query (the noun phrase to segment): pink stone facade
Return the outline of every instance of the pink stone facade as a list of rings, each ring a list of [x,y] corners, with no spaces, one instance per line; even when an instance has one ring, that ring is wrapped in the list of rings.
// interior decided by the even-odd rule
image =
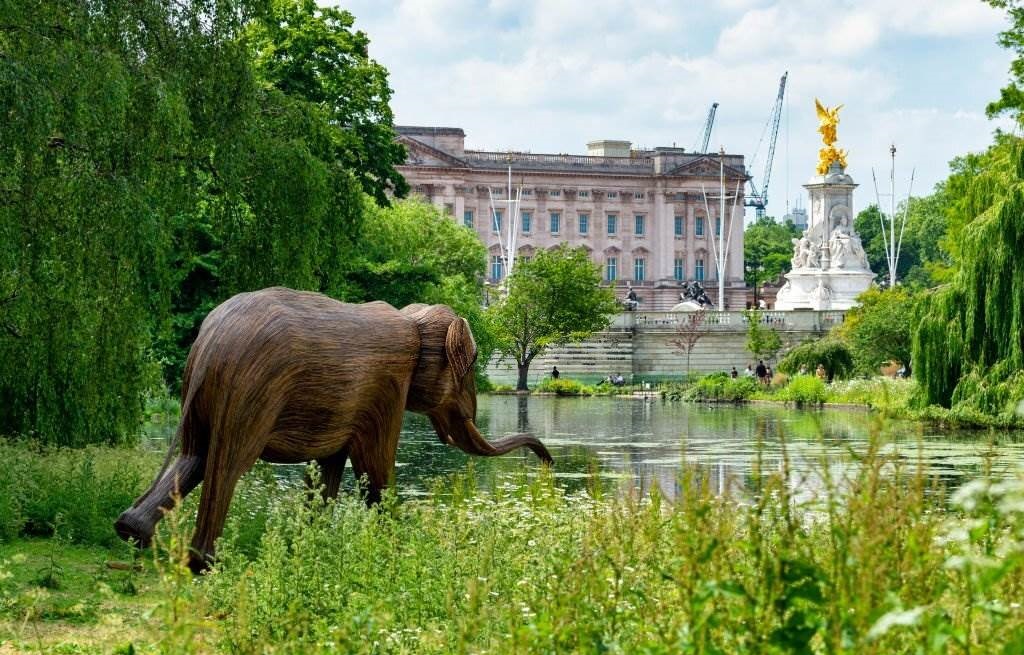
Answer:
[[[729,252],[725,271],[726,297],[725,310],[745,308],[743,273],[743,186],[746,179],[742,155],[687,154],[682,148],[631,150],[626,142],[597,142],[589,144],[591,152],[625,154],[629,156],[529,154],[465,150],[464,133],[460,128],[398,127],[399,139],[408,149],[407,163],[399,168],[415,193],[450,214],[454,220],[474,230],[488,249],[488,279],[496,284],[506,271],[490,198],[507,199],[508,167],[511,162],[513,189],[522,188],[517,257],[530,257],[537,251],[564,243],[585,248],[601,269],[606,283],[614,285],[620,298],[625,297],[627,281],[635,288],[641,300],[640,311],[664,311],[677,303],[683,281],[701,280],[711,298],[717,302],[718,274],[714,256],[718,244],[720,169],[724,163],[726,193],[732,195],[739,186],[740,197],[733,212],[733,199],[727,200],[724,227]],[[509,212],[505,204],[495,203],[504,233]]]

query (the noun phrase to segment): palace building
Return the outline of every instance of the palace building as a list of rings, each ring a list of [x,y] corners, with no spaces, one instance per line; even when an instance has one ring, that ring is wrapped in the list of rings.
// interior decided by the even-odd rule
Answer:
[[[491,200],[508,200],[508,169],[511,165],[513,193],[521,187],[520,218],[517,258],[528,258],[541,249],[553,248],[562,243],[585,248],[601,269],[604,281],[615,286],[621,299],[629,283],[641,298],[640,311],[667,310],[677,303],[683,282],[699,280],[717,303],[718,276],[716,257],[721,230],[728,252],[724,274],[726,309],[745,308],[743,265],[743,190],[747,178],[742,155],[689,153],[678,147],[633,150],[629,141],[602,140],[588,143],[588,155],[544,154],[466,150],[464,132],[461,128],[397,126],[398,140],[408,148],[407,162],[399,168],[414,193],[451,215],[453,219],[474,230],[488,249],[488,280],[497,284],[507,273],[499,235],[506,232],[509,205]],[[720,214],[720,182],[722,169],[727,199],[724,226]],[[740,196],[734,206],[733,197],[738,187]]]

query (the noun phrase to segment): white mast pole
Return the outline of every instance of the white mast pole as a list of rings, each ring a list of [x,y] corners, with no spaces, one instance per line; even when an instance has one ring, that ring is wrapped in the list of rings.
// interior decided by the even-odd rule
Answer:
[[[895,261],[898,263],[901,252],[902,243],[908,216],[910,199],[911,198],[914,179],[916,168],[912,168],[912,173],[910,179],[904,213],[895,257]]]
[[[890,148],[891,160],[890,187],[891,194],[890,203],[891,207],[890,218],[889,253],[889,268],[890,288],[895,287],[896,279],[896,265],[895,220],[896,216],[895,209],[895,157],[896,149],[893,143]]]
[[[720,211],[718,221],[719,227],[717,235],[719,239],[717,263],[718,269],[718,307],[719,311],[724,311],[725,273],[725,266],[727,255],[724,249],[725,213],[724,161],[724,147],[720,152]]]
[[[514,242],[515,223],[517,219],[515,208],[512,198],[511,173],[511,161],[509,161],[507,183],[507,201],[509,218],[507,227],[506,250],[506,259],[508,263],[507,271],[507,275],[511,276],[514,266],[515,251],[514,250],[515,245]],[[510,155],[509,160],[512,160]]]

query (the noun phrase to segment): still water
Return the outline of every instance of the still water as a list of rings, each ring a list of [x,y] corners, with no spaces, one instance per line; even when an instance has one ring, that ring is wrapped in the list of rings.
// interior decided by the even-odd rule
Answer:
[[[824,470],[836,476],[853,469],[856,456],[866,450],[873,433],[880,438],[881,452],[892,459],[892,468],[924,466],[927,473],[953,485],[989,470],[998,476],[1024,472],[1024,434],[938,430],[910,422],[882,421],[868,412],[857,410],[795,410],[772,405],[711,406],[655,399],[526,397],[481,395],[478,404],[478,427],[490,439],[521,432],[531,432],[545,443],[555,459],[555,476],[569,489],[581,487],[594,475],[615,488],[637,488],[645,492],[656,484],[669,496],[675,496],[677,478],[684,465],[692,468],[717,489],[739,491],[750,487],[760,458],[761,471],[779,470],[786,452],[795,485],[810,491],[820,487]],[[537,471],[538,459],[526,449],[495,458],[470,457],[440,442],[426,418],[407,413],[398,449],[396,481],[401,496],[423,495],[431,489],[432,482],[448,474],[466,471],[469,460],[482,480]],[[282,477],[300,479],[301,467],[281,467]],[[346,472],[345,487],[351,487],[351,467]]]

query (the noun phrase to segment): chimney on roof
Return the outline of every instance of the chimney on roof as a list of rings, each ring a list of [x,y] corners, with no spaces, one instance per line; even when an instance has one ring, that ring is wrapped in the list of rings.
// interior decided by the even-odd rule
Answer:
[[[587,147],[588,155],[592,156],[613,157],[629,157],[631,149],[631,142],[622,140],[595,140],[587,143]]]

